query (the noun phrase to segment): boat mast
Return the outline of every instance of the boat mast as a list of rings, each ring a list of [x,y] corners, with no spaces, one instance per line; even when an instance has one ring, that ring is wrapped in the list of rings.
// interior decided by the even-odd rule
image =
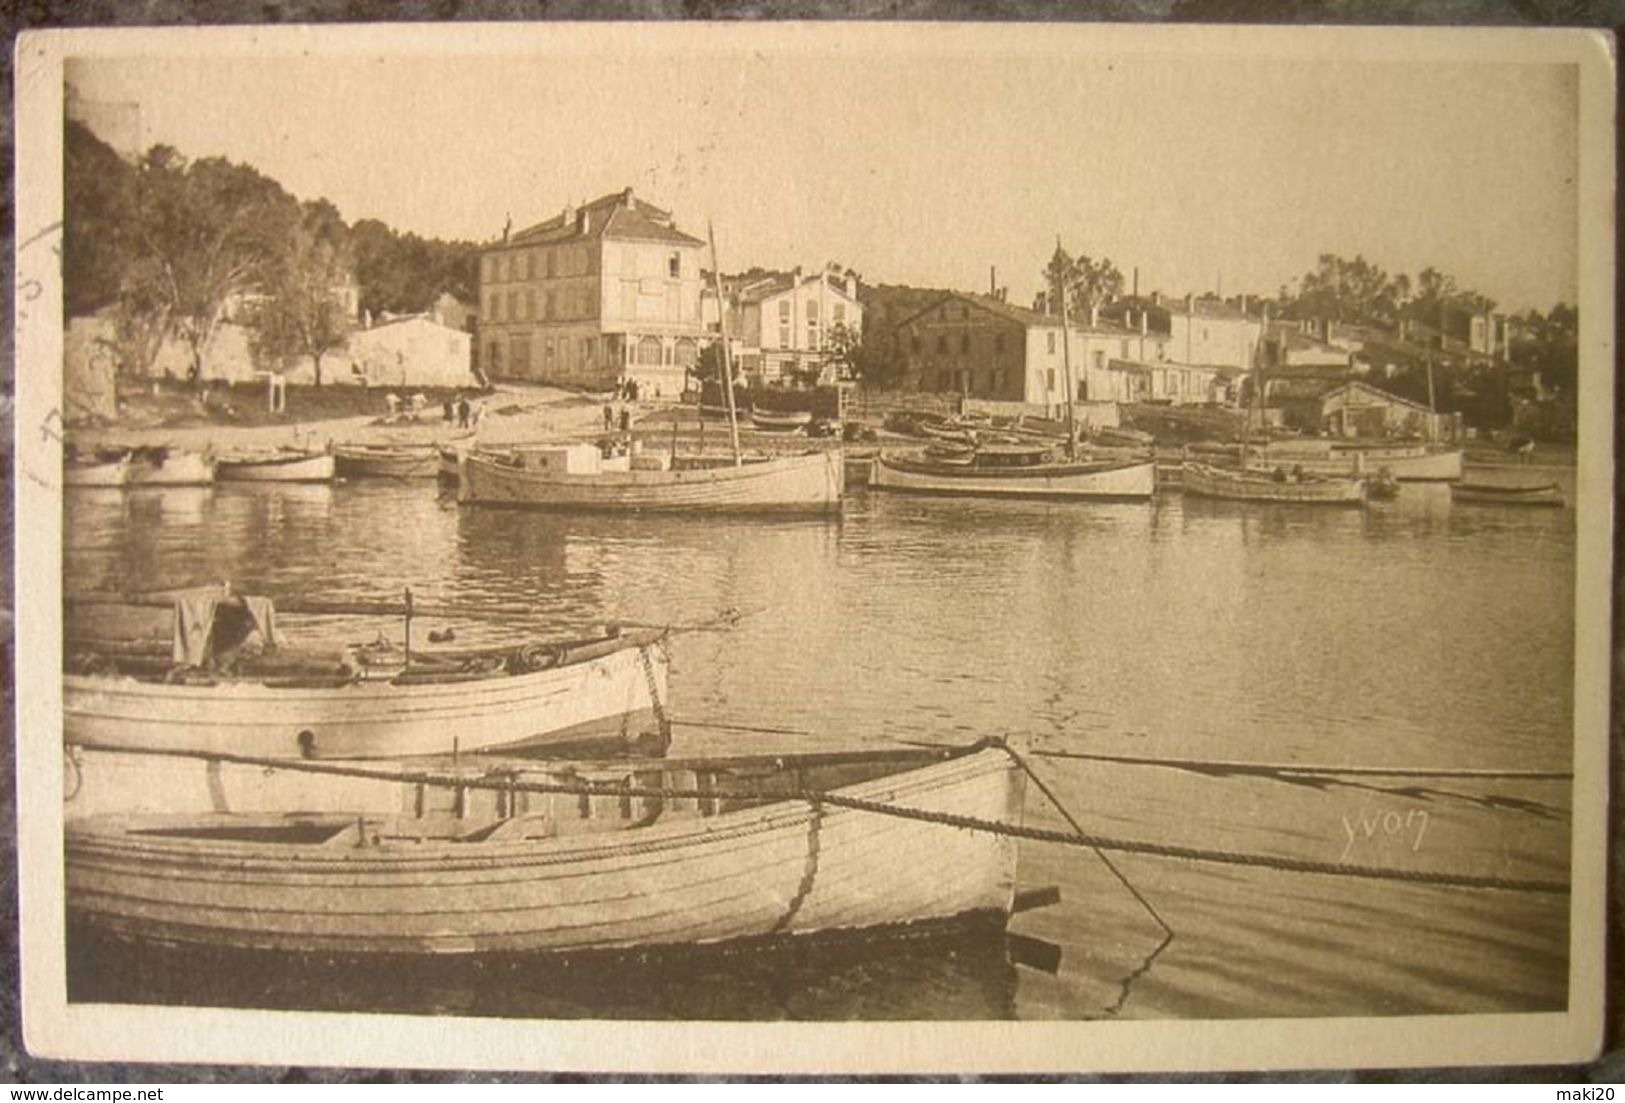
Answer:
[[[1064,378],[1067,396],[1066,416],[1067,438],[1067,454],[1069,458],[1076,458],[1077,452],[1074,405],[1074,387],[1070,357],[1070,332],[1067,302],[1068,296],[1067,273],[1063,271],[1058,274],[1062,332]],[[1061,249],[1060,240],[1057,236],[1057,254]]]
[[[739,438],[737,414],[734,397],[726,316],[726,303],[723,297],[713,224],[708,222],[708,233],[713,266],[713,281],[718,304],[719,327],[723,380],[730,431],[730,436],[735,466],[742,466],[742,456]]]

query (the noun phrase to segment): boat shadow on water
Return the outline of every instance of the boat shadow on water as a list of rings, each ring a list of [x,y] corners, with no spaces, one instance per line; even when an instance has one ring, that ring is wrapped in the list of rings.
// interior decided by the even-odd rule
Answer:
[[[488,1018],[762,1021],[785,1020],[1006,1020],[1015,1018],[1017,944],[1004,932],[1002,913],[854,932],[739,940],[723,944],[575,954],[353,955],[186,948],[120,938],[81,923],[70,923],[67,934],[67,981],[69,1002],[466,1016]]]

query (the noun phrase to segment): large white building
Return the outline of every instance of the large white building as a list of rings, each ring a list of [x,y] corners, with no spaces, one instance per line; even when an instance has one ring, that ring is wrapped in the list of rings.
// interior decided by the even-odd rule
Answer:
[[[490,244],[481,254],[477,358],[481,368],[491,379],[517,379],[604,389],[622,378],[635,379],[646,395],[679,394],[705,338],[700,306],[702,241],[675,228],[670,213],[637,198],[629,187],[577,208],[567,205],[557,216]]]

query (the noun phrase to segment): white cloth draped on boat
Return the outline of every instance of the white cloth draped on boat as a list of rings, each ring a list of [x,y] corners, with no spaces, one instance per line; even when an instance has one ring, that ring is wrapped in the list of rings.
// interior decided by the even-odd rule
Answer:
[[[180,666],[198,667],[230,661],[245,652],[275,650],[283,641],[277,629],[274,604],[268,597],[243,595],[230,596],[215,587],[184,592],[176,596],[174,607],[173,661]]]

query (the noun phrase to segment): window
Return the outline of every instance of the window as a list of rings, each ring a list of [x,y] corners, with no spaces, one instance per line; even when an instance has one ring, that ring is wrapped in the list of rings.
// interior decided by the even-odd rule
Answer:
[[[524,318],[531,319],[535,318],[536,304],[536,300],[535,293],[533,288],[527,288],[525,292],[525,300]]]
[[[1123,339],[1120,343],[1120,358],[1127,361],[1130,357],[1130,343],[1128,339]]]
[[[1106,367],[1106,359],[1104,350],[1095,350],[1093,354],[1094,365],[1095,371],[1104,371]]]
[[[501,360],[501,344],[493,340],[489,346],[489,366],[490,370],[493,375],[500,373],[502,365]]]
[[[549,249],[545,253],[545,273],[548,278],[554,278],[556,266],[555,256],[556,250]]]
[[[488,310],[491,322],[500,321],[502,317],[502,297],[500,293],[493,293],[491,297],[490,309]]]
[[[486,282],[493,282],[495,278],[495,257],[488,255],[483,258],[482,265],[482,279]]]
[[[675,364],[686,369],[691,369],[698,363],[698,344],[690,338],[679,338],[676,344]]]
[[[961,304],[959,308],[959,316],[960,320],[964,320],[968,319],[968,305]]]
[[[1047,352],[1053,354],[1056,350],[1056,335],[1053,331],[1047,332]]]
[[[845,320],[845,303],[835,303],[832,309],[832,320],[834,324],[839,325],[844,324]]]
[[[496,308],[495,305],[497,297],[494,292],[486,292],[483,314],[488,321],[494,321]]]
[[[948,337],[944,334],[939,334],[936,343],[936,351],[940,354],[946,354],[948,351]]]
[[[780,300],[779,307],[779,317],[781,322],[789,320],[791,316],[791,303],[788,299]]]
[[[787,325],[781,325],[779,331],[779,348],[787,348],[791,346],[791,328]]]
[[[537,268],[535,251],[530,251],[526,253],[526,279],[535,280]]]
[[[810,323],[818,321],[819,315],[819,304],[817,300],[809,300],[806,305],[806,315]]]
[[[672,278],[680,278],[681,274],[681,256],[679,252],[673,251],[668,258],[668,275]]]
[[[591,337],[583,337],[581,340],[581,363],[584,365],[591,364],[595,357],[595,339]]]
[[[656,366],[661,365],[663,356],[662,343],[658,337],[646,336],[639,339],[637,347],[637,363],[641,365]]]
[[[967,332],[961,335],[960,346],[961,353],[969,353],[971,346],[971,335]]]
[[[555,317],[554,304],[554,294],[551,290],[544,293],[542,318],[547,319]]]
[[[510,290],[507,294],[506,312],[507,316],[510,320],[517,318],[517,301],[518,297],[516,291]]]
[[[553,337],[548,337],[544,339],[544,360],[550,365],[554,357],[555,347],[555,342]]]
[[[1054,393],[1055,389],[1055,370],[1052,368],[1046,370],[1046,389],[1047,393]]]
[[[994,335],[993,346],[996,353],[1003,353],[1005,349],[1005,343],[1004,334],[1001,332]]]

